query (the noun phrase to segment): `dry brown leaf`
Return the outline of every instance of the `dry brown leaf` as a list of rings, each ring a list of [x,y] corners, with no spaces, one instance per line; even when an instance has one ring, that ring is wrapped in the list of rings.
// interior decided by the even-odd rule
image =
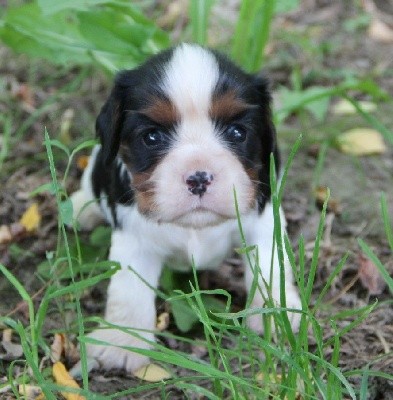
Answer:
[[[22,216],[20,220],[20,224],[25,227],[25,229],[29,232],[36,230],[39,226],[41,221],[41,215],[40,215],[37,203],[33,203],[25,212]]]
[[[168,371],[161,367],[157,365],[152,363],[142,367],[137,370],[133,372],[134,376],[135,376],[140,379],[149,382],[159,382],[166,379],[170,379],[171,375]]]
[[[73,379],[66,369],[63,363],[59,361],[53,364],[52,373],[55,380],[57,384],[64,386],[72,388],[79,389],[80,388],[76,381]],[[63,397],[67,400],[84,400],[85,397],[75,393],[62,392]]]
[[[360,254],[358,258],[359,267],[358,274],[360,281],[364,288],[368,290],[370,295],[378,295],[382,293],[387,283],[384,280],[375,264],[363,254]]]
[[[393,29],[388,25],[382,21],[376,18],[374,18],[370,25],[368,33],[369,33],[370,37],[377,41],[383,42],[386,43],[393,43]]]
[[[328,193],[328,188],[324,186],[318,186],[314,191],[317,206],[321,208],[326,200]],[[342,212],[342,208],[338,200],[334,199],[335,198],[330,197],[328,201],[327,207],[327,211],[330,212],[335,213],[333,214],[338,215]]]
[[[65,110],[61,118],[60,127],[59,139],[63,144],[67,145],[71,143],[72,139],[70,131],[72,123],[74,118],[74,114],[75,114],[74,110],[69,108],[69,109]]]
[[[0,359],[6,360],[11,361],[9,360],[14,360],[20,358],[23,354],[23,349],[21,345],[16,343],[12,343],[12,330],[10,329],[6,329],[3,331],[1,345],[5,352],[6,353],[0,353]]]
[[[158,331],[163,331],[168,328],[170,320],[170,317],[168,312],[163,312],[158,316],[157,321],[156,327]]]
[[[25,396],[23,397],[27,400],[36,400],[38,396],[42,395],[42,391],[40,387],[28,384],[20,384],[18,387],[18,391],[20,395]]]
[[[58,361],[60,361],[61,357],[64,351],[65,343],[65,335],[62,333],[57,333],[54,335],[54,339],[50,349],[51,349],[51,352],[50,357],[52,362],[54,363]]]
[[[82,155],[77,158],[77,166],[81,171],[85,170],[88,164],[90,156]]]
[[[165,12],[158,18],[156,22],[158,26],[164,28],[173,26],[181,17],[187,15],[187,8],[188,4],[186,0],[176,0],[170,2]]]
[[[5,225],[1,225],[0,228],[0,244],[2,244],[10,242],[12,240],[12,236],[9,227]]]
[[[333,105],[332,110],[333,113],[337,115],[346,115],[353,114],[357,113],[357,110],[351,102],[345,99],[340,99],[337,103]],[[367,112],[372,112],[376,110],[376,104],[368,101],[359,101],[358,103],[359,105],[362,109],[363,110]]]
[[[354,128],[344,133],[339,137],[338,142],[338,147],[343,153],[355,155],[364,155],[379,154],[384,153],[387,149],[385,144],[383,138],[379,132],[373,129],[367,128]]]

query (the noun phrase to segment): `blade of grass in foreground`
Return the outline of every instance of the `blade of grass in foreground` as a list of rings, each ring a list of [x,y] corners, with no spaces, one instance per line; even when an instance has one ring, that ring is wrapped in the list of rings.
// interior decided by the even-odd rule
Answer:
[[[271,21],[275,10],[276,0],[242,0],[239,16],[236,27],[232,49],[232,56],[234,60],[245,68],[248,72],[255,72],[259,70],[263,62],[264,50],[269,37],[270,27]]]
[[[59,213],[59,232],[64,241],[64,245],[66,252],[67,262],[70,272],[72,284],[70,285],[75,285],[75,278],[69,244],[65,226],[65,222],[61,214],[61,205],[63,201],[61,197],[61,189],[58,183],[53,153],[52,151],[51,142],[47,129],[45,127],[44,138],[44,144],[46,149],[53,186],[55,190],[55,197]],[[83,388],[87,390],[88,388],[88,374],[86,350],[84,343],[81,343],[80,348],[81,363],[82,369]],[[78,294],[75,294],[74,300],[75,299],[79,332],[79,337],[84,336],[84,326],[82,312]]]
[[[31,333],[30,331],[31,341],[31,351],[34,364],[38,367],[38,347],[36,333],[36,329],[34,307],[33,301],[32,299],[23,286],[17,279],[4,265],[0,264],[0,271],[15,288],[18,292],[22,298],[28,305],[28,310],[30,327]]]
[[[386,234],[387,239],[390,247],[393,252],[393,233],[392,228],[389,217],[388,205],[387,204],[386,195],[382,192],[381,198],[381,202],[382,216]]]
[[[213,4],[214,0],[191,0],[189,13],[190,17],[191,26],[192,34],[193,41],[201,45],[207,45],[207,36],[208,22],[211,8]]]

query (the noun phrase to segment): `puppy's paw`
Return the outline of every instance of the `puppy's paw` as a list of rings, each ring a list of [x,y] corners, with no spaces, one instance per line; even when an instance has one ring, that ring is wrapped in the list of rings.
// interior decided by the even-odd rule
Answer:
[[[262,315],[257,313],[257,314],[250,315],[247,319],[247,326],[254,331],[259,334],[263,334],[264,332],[263,319]],[[300,298],[295,288],[286,291],[286,308],[302,310]],[[301,312],[288,312],[288,316],[292,329],[294,333],[298,332],[301,318]],[[262,298],[259,297],[254,299],[251,305],[251,308],[260,308],[265,307],[264,303]],[[280,300],[277,298],[275,302],[278,308],[279,306]],[[272,326],[273,331],[275,326]]]
[[[104,222],[104,218],[97,203],[90,197],[86,193],[82,188],[76,192],[72,194],[70,198],[73,206],[73,216],[74,220],[78,221],[80,228],[83,230],[89,231],[93,229],[98,225]]]
[[[131,351],[114,346],[122,346],[135,347],[143,349],[150,349],[152,346],[148,343],[131,335],[115,329],[98,329],[89,334],[88,337],[108,343],[109,345],[87,344],[87,354],[88,358],[92,358],[98,361],[100,367],[107,370],[112,369],[124,369],[130,373],[149,363],[149,358]],[[142,333],[143,337],[151,342],[154,341],[154,335],[151,333]]]

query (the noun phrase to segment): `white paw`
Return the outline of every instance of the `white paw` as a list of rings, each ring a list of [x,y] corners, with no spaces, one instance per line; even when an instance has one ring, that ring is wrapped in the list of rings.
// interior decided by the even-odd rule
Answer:
[[[124,369],[129,372],[132,372],[149,363],[149,358],[147,357],[131,351],[116,347],[114,346],[124,346],[135,347],[143,349],[150,349],[152,346],[148,343],[127,333],[114,329],[98,329],[89,334],[88,337],[96,339],[108,343],[108,345],[99,345],[87,344],[87,354],[88,358],[92,358],[98,361],[100,367],[107,370],[112,369]],[[143,332],[141,335],[146,339],[150,341],[154,341],[154,335],[151,333],[147,333]]]
[[[286,308],[302,310],[300,298],[296,289],[294,287],[290,289],[287,288],[286,297]],[[248,327],[254,331],[259,334],[264,334],[263,318],[262,314],[257,313],[257,314],[250,315],[247,319],[247,323]],[[301,318],[301,312],[288,312],[288,317],[291,324],[292,330],[294,333],[298,332]],[[265,306],[263,300],[261,296],[256,295],[256,296],[252,302],[251,308],[262,308]],[[275,298],[275,302],[278,308],[280,302],[279,298]],[[274,326],[272,326],[273,332],[274,330]]]
[[[73,207],[73,216],[74,220],[78,221],[79,225],[82,230],[91,230],[101,223],[104,222],[104,218],[97,203],[90,197],[86,193],[83,189],[81,189],[71,195],[70,199],[71,199]]]

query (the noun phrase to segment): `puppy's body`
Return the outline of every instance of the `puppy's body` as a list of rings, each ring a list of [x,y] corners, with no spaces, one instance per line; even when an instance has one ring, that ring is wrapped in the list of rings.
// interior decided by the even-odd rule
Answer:
[[[274,229],[269,180],[269,159],[272,152],[278,161],[275,133],[270,114],[270,98],[265,81],[244,73],[223,57],[198,46],[182,45],[175,49],[162,53],[135,70],[122,72],[118,77],[111,95],[97,120],[97,131],[102,145],[96,147],[82,180],[81,190],[73,195],[74,210],[82,227],[91,228],[104,216],[114,228],[109,259],[120,262],[122,269],[113,276],[108,291],[108,299],[105,319],[113,324],[142,330],[139,338],[115,329],[98,330],[92,333],[93,337],[118,346],[150,348],[148,341],[153,341],[155,324],[154,292],[150,287],[157,287],[163,264],[182,269],[194,262],[196,268],[215,268],[240,244],[234,197],[235,192],[247,242],[258,246],[260,292],[256,293],[252,302],[252,307],[263,307],[264,280],[272,283],[272,297],[279,303],[279,272],[277,254],[273,258],[273,277],[270,273]],[[121,367],[131,371],[147,362],[147,357],[116,347],[91,345],[87,347],[90,356],[96,357],[105,368]],[[288,265],[285,270],[287,307],[299,308],[300,302]],[[248,319],[249,325],[260,333],[263,329],[260,315],[254,315]],[[250,266],[246,264],[245,281],[247,288],[251,287],[253,276]],[[95,203],[84,209],[84,203],[98,198],[99,206]],[[294,328],[298,324],[298,314],[292,314]],[[141,275],[148,285],[136,276]]]

